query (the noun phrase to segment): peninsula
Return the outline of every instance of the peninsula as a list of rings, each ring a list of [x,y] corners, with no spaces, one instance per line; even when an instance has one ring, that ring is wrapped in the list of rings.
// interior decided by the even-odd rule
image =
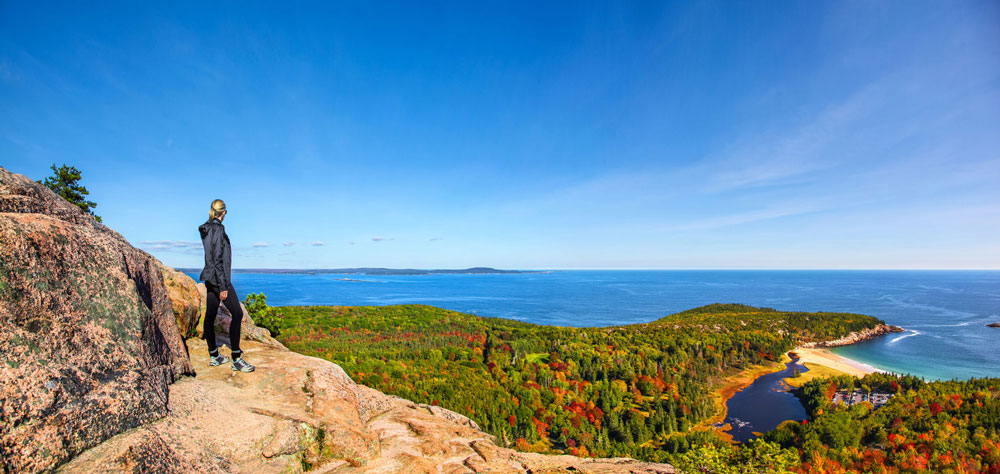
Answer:
[[[285,306],[272,308],[286,321],[279,340],[294,351],[335,361],[357,382],[421,403],[447,408],[476,421],[483,429],[523,451],[594,456],[626,456],[653,461],[670,452],[718,439],[709,426],[724,408],[724,396],[734,377],[752,371],[770,372],[785,352],[804,343],[835,340],[885,324],[881,320],[860,314],[791,312],[736,304],[710,304],[645,323],[606,327],[547,326],[501,318],[483,317],[422,305],[353,307],[341,306]]]

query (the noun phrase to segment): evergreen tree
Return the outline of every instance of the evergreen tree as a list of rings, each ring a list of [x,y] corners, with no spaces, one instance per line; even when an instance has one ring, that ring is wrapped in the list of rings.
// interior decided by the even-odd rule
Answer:
[[[98,222],[102,221],[101,217],[94,214],[93,209],[98,205],[94,202],[86,200],[85,196],[89,195],[89,191],[83,186],[79,184],[81,177],[81,172],[72,166],[62,165],[58,169],[54,163],[51,167],[53,172],[52,176],[46,177],[44,181],[37,180],[37,182],[47,187],[66,200],[80,208],[94,217]]]

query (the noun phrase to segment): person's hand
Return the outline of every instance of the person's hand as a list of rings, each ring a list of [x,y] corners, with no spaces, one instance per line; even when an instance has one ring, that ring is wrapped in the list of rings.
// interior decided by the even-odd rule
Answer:
[[[228,295],[228,290],[223,290],[220,294],[220,299],[221,301],[225,301]]]

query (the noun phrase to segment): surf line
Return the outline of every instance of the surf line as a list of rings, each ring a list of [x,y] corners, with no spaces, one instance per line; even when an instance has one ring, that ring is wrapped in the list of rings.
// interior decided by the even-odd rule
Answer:
[[[894,344],[901,340],[906,338],[915,336],[923,334],[919,331],[913,330],[911,330],[911,333],[906,334],[898,336],[889,341],[890,345]]]

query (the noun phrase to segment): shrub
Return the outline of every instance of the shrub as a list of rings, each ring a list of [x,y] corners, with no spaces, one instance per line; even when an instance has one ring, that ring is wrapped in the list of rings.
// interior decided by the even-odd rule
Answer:
[[[251,318],[257,326],[263,327],[269,330],[272,336],[278,336],[284,326],[283,315],[266,304],[266,296],[262,293],[250,293],[244,298],[244,303]]]

